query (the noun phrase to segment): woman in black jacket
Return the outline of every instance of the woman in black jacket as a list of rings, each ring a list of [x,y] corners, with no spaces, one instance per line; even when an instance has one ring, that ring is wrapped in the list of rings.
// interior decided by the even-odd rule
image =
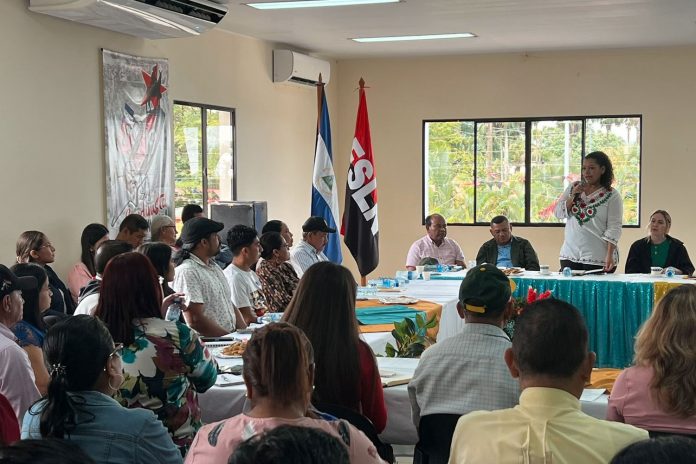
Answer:
[[[630,249],[625,268],[625,273],[651,273],[651,267],[660,267],[664,269],[671,267],[675,269],[677,274],[691,275],[694,271],[694,266],[682,241],[668,235],[671,224],[671,218],[668,212],[663,210],[657,210],[650,216],[649,236],[634,242]]]

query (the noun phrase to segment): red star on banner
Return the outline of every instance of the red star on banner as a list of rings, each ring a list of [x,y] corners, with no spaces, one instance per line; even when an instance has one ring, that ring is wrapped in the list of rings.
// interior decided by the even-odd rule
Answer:
[[[145,95],[141,103],[141,106],[146,105],[146,110],[151,111],[159,108],[159,104],[163,93],[166,92],[167,88],[161,84],[162,76],[158,68],[155,64],[150,75],[146,71],[142,71],[142,75],[146,86],[146,90]]]

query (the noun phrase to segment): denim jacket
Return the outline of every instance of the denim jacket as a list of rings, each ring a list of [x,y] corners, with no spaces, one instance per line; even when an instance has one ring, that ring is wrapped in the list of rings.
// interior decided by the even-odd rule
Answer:
[[[79,404],[78,409],[84,411],[77,419],[78,425],[67,438],[74,442],[98,464],[125,464],[182,463],[182,457],[165,428],[152,411],[144,409],[126,409],[111,397],[95,391],[84,391],[69,394]],[[42,400],[30,408],[24,418],[21,433],[22,439],[40,439],[40,416],[46,400]]]

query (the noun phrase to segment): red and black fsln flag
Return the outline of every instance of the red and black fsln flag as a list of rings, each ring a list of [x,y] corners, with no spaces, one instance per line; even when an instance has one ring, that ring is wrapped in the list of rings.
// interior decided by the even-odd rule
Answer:
[[[377,185],[364,85],[364,81],[360,78],[359,102],[354,139],[353,139],[347,180],[344,213],[341,226],[341,233],[344,237],[344,241],[357,263],[361,276],[366,276],[376,268],[379,262],[378,233]]]

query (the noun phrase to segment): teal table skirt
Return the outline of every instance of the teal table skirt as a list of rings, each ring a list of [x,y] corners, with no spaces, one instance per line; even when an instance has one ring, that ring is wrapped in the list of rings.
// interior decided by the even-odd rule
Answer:
[[[649,317],[653,307],[654,287],[650,282],[642,283],[617,281],[587,280],[582,278],[564,279],[540,279],[521,277],[511,277],[518,284],[513,296],[518,297],[525,297],[530,286],[541,292],[549,289],[555,297],[571,303],[581,311],[587,324],[589,335],[589,348],[597,354],[596,367],[623,368],[632,365],[634,338],[643,322]]]
[[[356,308],[356,317],[361,325],[388,324],[396,322],[400,322],[407,318],[409,318],[416,322],[416,314],[424,314],[422,311],[416,310],[407,306],[395,305],[386,306],[382,305],[383,306]]]

